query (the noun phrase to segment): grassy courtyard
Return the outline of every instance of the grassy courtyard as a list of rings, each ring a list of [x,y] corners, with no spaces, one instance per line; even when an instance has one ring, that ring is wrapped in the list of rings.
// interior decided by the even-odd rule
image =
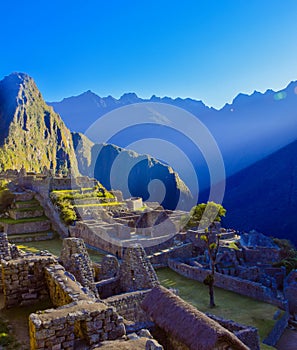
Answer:
[[[167,268],[157,269],[157,274],[162,285],[168,288],[177,288],[180,294],[178,295],[201,311],[211,313],[246,325],[250,325],[258,328],[261,341],[265,338],[272,329],[275,323],[273,316],[278,309],[277,307],[263,302],[257,301],[247,297],[218,288],[215,288],[215,299],[217,307],[213,309],[208,308],[209,301],[208,288],[202,283],[186,278]],[[261,344],[261,349],[273,349],[273,348],[263,344]]]

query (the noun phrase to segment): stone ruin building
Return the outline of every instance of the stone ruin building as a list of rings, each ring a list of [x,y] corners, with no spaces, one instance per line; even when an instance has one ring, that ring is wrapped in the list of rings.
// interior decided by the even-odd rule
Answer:
[[[71,189],[74,181],[76,188],[94,186],[94,179],[82,178],[72,179],[68,177],[58,178],[48,174],[20,174],[8,173],[15,181],[9,186],[16,197],[9,210],[10,218],[35,217],[34,222],[24,225],[1,225],[12,241],[25,232],[29,232],[31,237],[36,233],[38,239],[48,239],[53,231],[58,232],[61,237],[65,237],[61,254],[58,260],[49,254],[37,255],[25,255],[7,242],[6,234],[1,235],[0,254],[2,261],[3,285],[6,307],[31,304],[40,299],[49,299],[55,307],[46,313],[47,318],[38,313],[30,319],[31,349],[66,349],[81,338],[91,347],[99,343],[111,341],[123,342],[123,336],[127,346],[133,333],[144,334],[141,329],[159,325],[158,317],[148,317],[142,306],[143,301],[159,283],[153,267],[168,267],[182,275],[202,282],[208,274],[209,262],[203,243],[199,237],[203,232],[192,230],[185,232],[179,232],[179,223],[182,212],[173,212],[165,210],[156,203],[149,205],[146,211],[133,210],[141,205],[138,198],[130,199],[131,211],[123,207],[95,210],[90,207],[80,212],[81,218],[72,226],[67,227],[61,221],[55,208],[49,199],[49,190],[54,189]],[[215,285],[228,290],[276,305],[297,315],[296,300],[297,296],[296,279],[296,271],[286,278],[284,268],[271,267],[271,262],[279,260],[279,248],[264,236],[256,232],[238,235],[234,230],[222,230],[217,226],[217,233],[221,233],[221,246],[218,254]],[[79,323],[67,318],[66,314],[80,312],[85,309],[82,313],[101,325],[95,314],[99,312],[102,321],[107,313],[107,309],[113,308],[112,325],[102,323],[102,332],[90,324],[86,327],[86,319],[79,315]],[[101,249],[113,255],[106,255],[100,264],[91,263],[84,242],[90,246]],[[59,317],[67,323],[64,348],[62,330],[54,329],[48,331]],[[235,333],[244,330],[241,325],[231,326],[223,320],[215,320]],[[150,339],[151,349],[160,347],[154,339]],[[147,341],[136,336],[144,349]],[[160,297],[166,300],[166,294],[158,289]],[[94,311],[99,304],[103,304],[101,310]],[[61,345],[55,342],[54,337],[59,337]],[[120,193],[115,193],[119,200],[123,200]],[[245,335],[254,331],[244,329]],[[42,215],[43,218],[40,222],[36,219]],[[94,335],[98,331],[100,335]]]
[[[134,349],[159,350],[164,349],[146,328],[153,329],[157,326],[162,331],[172,334],[173,343],[171,350],[186,349],[197,349],[198,342],[180,347],[179,328],[176,322],[176,316],[183,314],[188,321],[195,309],[159,285],[158,279],[142,247],[138,246],[127,248],[122,262],[115,261],[116,257],[108,257],[99,264],[92,264],[82,239],[70,238],[64,240],[60,259],[46,252],[36,255],[15,250],[14,246],[8,243],[6,234],[2,233],[0,238],[2,281],[2,286],[6,308],[23,305],[31,305],[42,299],[51,300],[52,308],[34,312],[29,317],[30,350],[50,349],[55,350],[68,349],[76,349],[77,344],[84,344],[84,349],[108,349],[114,342],[118,349]],[[248,336],[241,341],[237,336],[203,314],[195,311],[197,326],[197,335],[201,335],[199,343],[204,344],[202,349],[215,349],[206,337],[202,326],[207,319],[208,331],[216,335],[217,344],[221,344],[220,339],[233,344],[233,349],[247,349],[251,341],[255,339],[254,330],[242,327]],[[159,317],[167,319],[172,329],[161,322]],[[112,267],[113,275],[104,266],[106,261]],[[116,289],[119,293],[102,298],[102,294],[109,294]],[[180,308],[180,313],[174,314],[176,306]],[[134,281],[133,276],[138,277]]]

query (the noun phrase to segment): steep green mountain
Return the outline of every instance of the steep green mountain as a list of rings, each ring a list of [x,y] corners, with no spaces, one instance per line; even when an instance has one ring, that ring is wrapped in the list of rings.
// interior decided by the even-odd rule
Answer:
[[[247,231],[255,229],[268,235],[289,239],[297,245],[297,140],[287,146],[227,179],[227,183],[225,196],[223,204],[227,210],[227,214],[223,221],[225,226]]]
[[[85,136],[79,133],[73,133],[72,135],[78,161],[79,170],[82,174],[94,177],[108,189],[118,189],[123,192],[124,198],[141,196],[144,200],[154,201],[158,201],[167,209],[189,209],[195,204],[188,188],[172,168],[147,155],[140,155],[135,152],[124,149],[111,144],[94,144]]]
[[[23,166],[29,171],[41,171],[44,166],[57,170],[71,167],[74,173],[78,174],[78,168],[70,131],[66,127],[60,116],[53,111],[52,107],[48,106],[43,99],[41,94],[32,78],[25,74],[21,73],[13,73],[0,81],[0,170],[13,169],[19,169]]]

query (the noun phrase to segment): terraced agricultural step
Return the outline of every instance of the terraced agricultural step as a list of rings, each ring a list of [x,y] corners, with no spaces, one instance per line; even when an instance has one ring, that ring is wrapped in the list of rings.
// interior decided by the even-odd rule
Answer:
[[[17,220],[8,219],[4,220],[0,220],[0,226],[2,226],[4,231],[8,234],[6,235],[22,234],[33,233],[45,231],[50,231],[51,227],[51,225],[50,221],[47,217],[41,216],[43,217],[32,218]]]
[[[44,214],[43,208],[39,206],[35,206],[37,207],[32,207],[16,209],[11,209],[8,211],[11,218],[15,220],[18,220],[28,218],[34,218],[43,216]]]
[[[32,192],[13,192],[14,198],[15,196],[15,201],[29,201],[33,199],[34,197],[34,193]]]
[[[18,209],[27,208],[33,207],[40,206],[39,202],[35,199],[31,199],[33,200],[23,201],[15,201],[14,203],[14,207]]]
[[[25,234],[8,235],[9,241],[10,243],[14,243],[31,242],[39,241],[50,240],[54,238],[54,233],[51,231],[43,231],[45,232],[40,232]]]

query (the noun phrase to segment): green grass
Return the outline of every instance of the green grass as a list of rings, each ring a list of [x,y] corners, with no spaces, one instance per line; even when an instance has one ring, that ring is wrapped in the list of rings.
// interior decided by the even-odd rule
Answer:
[[[249,325],[258,328],[261,341],[267,336],[272,329],[275,323],[273,317],[278,308],[275,306],[262,302],[231,292],[219,288],[215,288],[215,300],[217,307],[212,309],[208,307],[209,301],[208,288],[203,284],[193,280],[184,277],[167,268],[157,269],[157,274],[162,285],[168,288],[177,288],[179,292],[179,296],[194,306],[201,311],[211,313],[221,317],[223,317],[245,325]],[[264,344],[261,344],[261,349],[272,349],[272,348]]]
[[[10,224],[16,224],[25,223],[34,222],[45,221],[49,219],[45,216],[41,216],[39,217],[29,218],[25,218],[16,220],[9,218],[2,218],[1,217],[0,222]]]
[[[37,253],[41,250],[48,250],[48,251],[56,256],[59,256],[62,248],[62,240],[58,238],[55,238],[51,240],[32,242],[27,242],[16,245],[21,249],[32,253]],[[100,262],[104,256],[104,254],[88,248],[88,252],[92,261],[95,262]]]

